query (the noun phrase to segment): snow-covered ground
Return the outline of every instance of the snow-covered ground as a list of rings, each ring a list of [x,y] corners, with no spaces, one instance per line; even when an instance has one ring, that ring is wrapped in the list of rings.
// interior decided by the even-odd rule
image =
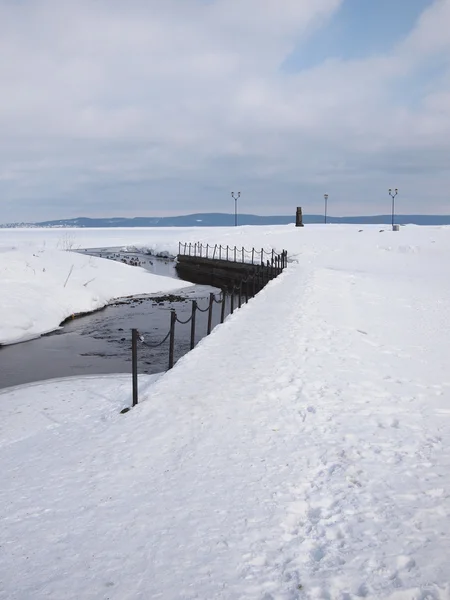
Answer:
[[[450,278],[448,272],[450,228],[405,227],[399,232],[379,231],[379,227],[317,226],[298,229],[287,227],[196,230],[189,240],[188,231],[157,230],[153,240],[143,240],[149,231],[109,231],[96,238],[92,231],[77,232],[81,246],[140,244],[170,249],[180,240],[286,249],[293,260],[286,271],[156,381],[142,380],[141,404],[122,416],[118,411],[131,400],[129,385],[123,378],[58,382],[3,391],[0,508],[0,598],[5,600],[78,599],[224,599],[264,600],[385,598],[393,600],[450,599]],[[39,245],[37,232],[23,232],[21,247]]]

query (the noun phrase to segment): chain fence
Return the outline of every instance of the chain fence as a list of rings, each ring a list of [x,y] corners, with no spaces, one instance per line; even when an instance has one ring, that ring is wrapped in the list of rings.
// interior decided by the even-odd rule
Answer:
[[[281,257],[286,255],[285,251],[278,253],[273,249],[268,251],[263,248],[259,249],[252,248],[247,250],[245,247],[214,245],[204,244],[200,242],[188,243],[179,242],[179,246],[178,255],[185,256],[191,256],[213,260],[221,260],[251,264],[253,265],[260,264],[265,264],[267,260],[272,264],[276,261],[276,257]]]
[[[174,357],[176,324],[185,325],[190,324],[190,350],[194,349],[197,323],[196,313],[207,313],[207,336],[212,332],[212,323],[213,307],[215,303],[221,306],[220,315],[220,323],[224,323],[225,317],[227,300],[229,299],[230,315],[237,308],[241,308],[242,304],[247,302],[254,296],[270,281],[279,275],[287,265],[287,254],[284,250],[280,255],[273,255],[273,259],[261,264],[254,264],[254,269],[231,286],[224,290],[219,294],[210,293],[208,304],[203,308],[198,305],[197,300],[192,300],[190,318],[181,320],[173,308],[170,314],[170,326],[169,330],[162,340],[153,342],[148,341],[148,334],[143,334],[136,329],[132,329],[132,406],[138,405],[138,351],[139,343],[150,348],[157,348],[169,341],[168,356],[168,370],[174,367]]]

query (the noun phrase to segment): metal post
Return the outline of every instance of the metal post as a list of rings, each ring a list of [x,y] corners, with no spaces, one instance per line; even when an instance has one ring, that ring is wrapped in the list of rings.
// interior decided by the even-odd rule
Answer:
[[[196,319],[197,301],[193,299],[192,304],[192,309],[191,328],[190,347],[191,351],[194,347],[195,343],[195,337]]]
[[[222,247],[220,244],[219,249],[219,260],[221,260],[221,253]]]
[[[169,345],[169,369],[172,369],[174,364],[174,345],[175,329],[175,325],[177,316],[175,311],[171,310],[170,330]]]
[[[214,293],[210,293],[209,302],[208,320],[207,325],[207,334],[208,336],[211,332],[212,324],[212,314],[214,298]]]
[[[242,247],[242,261],[244,264],[245,260],[245,249],[246,248]]]
[[[224,288],[222,291],[222,296],[221,315],[221,323],[223,323],[225,318],[226,300],[226,292]]]
[[[138,379],[137,356],[137,348],[138,334],[137,329],[132,329],[132,405],[134,408],[138,403]]]
[[[327,221],[327,206],[328,194],[324,194],[325,205],[324,222],[326,225]]]
[[[235,202],[235,225],[236,227],[238,223],[237,214],[237,201],[241,194],[241,192],[237,192],[236,196],[234,192],[231,192],[231,195]]]
[[[238,290],[238,308],[241,308],[242,302],[242,282],[241,280]]]
[[[237,254],[237,249],[235,245],[234,250],[234,262],[236,262]]]
[[[253,246],[252,251],[252,264],[254,264],[254,254],[255,250]]]
[[[228,261],[229,256],[228,252],[229,248],[227,244],[227,248],[226,259]]]
[[[395,218],[395,198],[398,193],[398,189],[396,187],[393,194],[391,187],[389,190],[389,195],[391,196],[392,200],[392,228],[394,228]]]
[[[256,270],[255,270],[252,275],[252,296],[255,296],[256,292]]]
[[[233,287],[231,292],[230,301],[230,314],[233,314],[234,310],[234,295],[235,291],[234,286],[234,281],[233,283]]]

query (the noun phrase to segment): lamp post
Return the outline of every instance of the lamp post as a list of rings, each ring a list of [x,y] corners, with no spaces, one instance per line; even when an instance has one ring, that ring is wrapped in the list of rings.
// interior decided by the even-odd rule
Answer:
[[[326,225],[327,221],[327,208],[328,194],[324,194],[325,205],[324,222]]]
[[[237,203],[239,196],[240,198],[241,193],[239,192],[238,191],[236,195],[234,194],[236,193],[232,192],[231,193],[232,198],[235,200],[235,226],[237,226]]]
[[[389,194],[392,199],[392,228],[394,228],[394,224],[395,206],[395,198],[398,193],[398,189],[396,188],[394,189],[394,193],[390,187],[389,189]]]

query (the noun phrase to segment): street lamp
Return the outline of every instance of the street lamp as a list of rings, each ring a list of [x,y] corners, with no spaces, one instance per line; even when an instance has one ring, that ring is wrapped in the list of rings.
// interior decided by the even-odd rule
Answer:
[[[326,225],[327,221],[327,208],[328,194],[324,194],[325,205],[325,209],[324,222]]]
[[[394,223],[395,205],[395,198],[398,193],[398,189],[396,187],[394,191],[394,193],[390,187],[389,192],[390,197],[391,195],[392,201],[392,228],[394,228]]]
[[[237,203],[239,196],[240,198],[241,193],[239,192],[238,191],[236,195],[234,194],[236,193],[232,192],[231,193],[232,198],[235,200],[235,226],[237,226]]]

